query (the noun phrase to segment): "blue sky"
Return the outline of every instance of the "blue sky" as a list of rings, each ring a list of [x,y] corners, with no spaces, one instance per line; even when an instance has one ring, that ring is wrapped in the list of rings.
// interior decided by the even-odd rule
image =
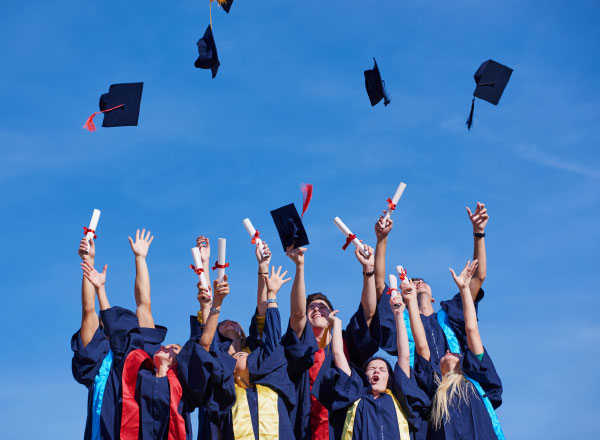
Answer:
[[[189,250],[197,234],[227,238],[232,292],[224,306],[224,315],[248,323],[255,299],[256,263],[241,220],[249,216],[275,251],[273,262],[294,269],[279,246],[269,210],[291,202],[301,205],[300,183],[312,182],[315,196],[304,220],[311,242],[307,256],[307,289],[327,293],[347,321],[359,302],[362,275],[353,255],[340,249],[344,239],[331,221],[339,215],[360,238],[374,244],[373,224],[400,180],[409,184],[397,210],[388,253],[389,270],[398,263],[427,278],[440,301],[455,292],[447,267],[459,268],[472,254],[472,237],[464,207],[483,200],[489,208],[487,295],[479,310],[484,343],[494,359],[505,386],[504,403],[498,413],[508,439],[589,438],[600,433],[594,420],[600,408],[594,393],[600,386],[596,368],[600,358],[598,243],[600,163],[599,89],[595,85],[600,65],[597,2],[472,1],[362,2],[351,0],[342,3],[236,0],[229,15],[213,8],[214,33],[221,62],[217,78],[193,67],[197,43],[208,23],[208,1],[37,1],[4,3],[0,20],[1,96],[0,141],[0,261],[3,304],[0,321],[6,347],[0,369],[0,437],[5,438],[79,438],[84,431],[86,391],[71,378],[69,339],[80,323],[80,272],[76,248],[93,208],[101,209],[97,264],[109,263],[107,290],[112,304],[133,307],[134,261],[126,238],[138,227],[149,227],[156,237],[149,255],[155,320],[169,327],[168,341],[186,341],[188,315],[198,310]],[[139,126],[85,132],[81,127],[111,83],[145,81]],[[465,128],[477,66],[488,57],[515,69],[498,107],[478,100],[472,132]],[[375,55],[393,102],[370,108],[361,71],[371,67]],[[289,285],[280,292],[280,306],[285,319],[289,309]]]

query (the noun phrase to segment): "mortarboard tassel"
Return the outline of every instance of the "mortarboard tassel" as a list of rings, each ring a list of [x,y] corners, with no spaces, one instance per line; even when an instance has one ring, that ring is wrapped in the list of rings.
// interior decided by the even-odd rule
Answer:
[[[468,119],[466,122],[469,131],[471,129],[472,123],[473,122],[474,106],[475,98],[473,98],[470,113]]]
[[[310,203],[312,197],[313,185],[304,183],[302,184],[301,185],[301,190],[303,194],[303,207],[301,217],[302,218]]]
[[[108,112],[124,106],[124,104],[120,104],[120,105],[114,107],[106,110],[95,112],[91,115],[90,115],[86,121],[86,122],[82,128],[92,132],[96,131],[96,128],[93,122],[93,119],[97,114],[102,113]]]

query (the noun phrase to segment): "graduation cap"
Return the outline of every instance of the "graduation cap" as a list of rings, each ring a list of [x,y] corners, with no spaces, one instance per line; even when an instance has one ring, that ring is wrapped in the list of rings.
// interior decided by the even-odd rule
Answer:
[[[138,122],[142,92],[143,88],[143,81],[136,83],[123,83],[110,85],[108,93],[101,95],[99,103],[100,111],[93,113],[87,120],[83,127],[91,132],[97,130],[92,120],[98,113],[104,113],[103,127],[132,126],[137,126]]]
[[[309,244],[309,241],[300,216],[297,211],[295,205],[293,204],[286,205],[270,212],[278,232],[284,251],[291,245],[296,248]]]
[[[226,13],[229,13],[233,0],[217,0],[220,6],[224,9]]]
[[[374,106],[382,100],[380,99],[384,99],[384,105],[387,106],[390,102],[390,100],[385,89],[385,84],[381,77],[375,58],[374,58],[374,65],[373,69],[364,71],[365,83],[366,89],[372,106]]]
[[[474,75],[474,79],[477,85],[474,92],[470,114],[466,123],[469,131],[472,125],[473,118],[475,97],[482,99],[492,104],[497,105],[500,99],[513,71],[514,70],[497,62],[490,59],[481,64]]]
[[[217,50],[212,31],[212,25],[209,24],[203,36],[197,43],[199,55],[194,64],[196,68],[207,69],[211,69],[213,79],[216,75],[220,64],[218,57]]]

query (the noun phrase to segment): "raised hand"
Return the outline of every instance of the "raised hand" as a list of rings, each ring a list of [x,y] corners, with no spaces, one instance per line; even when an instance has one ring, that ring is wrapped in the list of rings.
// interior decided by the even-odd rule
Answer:
[[[80,242],[80,246],[78,250],[78,255],[81,257],[82,261],[92,261],[95,256],[95,244],[93,238],[89,238],[89,250],[88,247],[88,243],[85,237],[83,237]]]
[[[263,253],[259,250],[260,246],[257,242],[255,252],[255,254],[258,262],[260,266],[264,266],[268,272],[268,269],[271,258],[271,254],[270,249],[267,243],[263,241],[262,243],[263,249]],[[264,258],[263,256],[264,253]]]
[[[407,306],[412,303],[416,303],[417,299],[416,288],[412,280],[407,280],[407,282],[402,282],[400,286],[401,290],[401,296],[403,303]]]
[[[328,323],[329,327],[333,328],[336,323],[340,325],[341,327],[341,319],[335,315],[339,314],[339,310],[335,310],[331,312],[330,312],[326,319]]]
[[[210,307],[212,304],[212,297],[208,289],[209,288],[202,287],[201,283],[199,281],[197,284],[198,291],[197,298],[199,302],[201,307]]]
[[[375,225],[375,232],[377,240],[378,241],[385,239],[391,230],[393,226],[393,221],[390,217],[384,224],[384,217],[382,214],[378,220]]]
[[[363,244],[365,249],[369,253],[369,257],[365,257],[360,251],[358,247],[356,247],[355,252],[356,257],[363,267],[366,272],[371,272],[374,268],[374,249],[367,245]]]
[[[284,279],[285,275],[287,274],[287,270],[281,273],[282,268],[280,265],[276,272],[274,265],[272,268],[270,278],[263,274],[262,276],[266,279],[267,291],[272,294],[276,294],[278,292],[282,285],[290,281],[291,277]]]
[[[478,264],[478,260],[471,261],[469,260],[460,274],[457,276],[452,268],[449,269],[454,280],[457,286],[461,289],[468,288],[471,280],[477,268]]]
[[[214,297],[213,302],[218,302],[220,306],[220,304],[223,300],[230,292],[229,287],[227,275],[224,275],[223,282],[219,283],[215,279],[213,283],[213,287]]]
[[[468,206],[466,208],[469,218],[472,223],[473,227],[473,232],[483,233],[487,224],[489,217],[487,213],[487,209],[483,203],[477,202],[477,206],[475,211],[473,214]]]
[[[304,263],[304,255],[307,249],[307,248],[300,247],[300,248],[293,249],[293,244],[286,249],[286,255],[294,262],[296,266],[303,265]]]
[[[96,289],[98,289],[105,284],[106,278],[107,269],[107,265],[104,266],[102,274],[98,272],[88,261],[83,261],[81,264],[84,276],[92,283]]]
[[[394,314],[400,314],[404,312],[405,306],[401,295],[390,295],[390,305]]]
[[[209,264],[210,262],[210,242],[208,238],[202,235],[201,235],[197,237],[197,247],[199,248],[203,264]]]
[[[145,228],[142,230],[140,235],[140,229],[136,229],[135,242],[128,236],[129,243],[135,256],[144,258],[147,256],[150,244],[152,243],[154,237],[151,235],[150,230],[146,232]]]

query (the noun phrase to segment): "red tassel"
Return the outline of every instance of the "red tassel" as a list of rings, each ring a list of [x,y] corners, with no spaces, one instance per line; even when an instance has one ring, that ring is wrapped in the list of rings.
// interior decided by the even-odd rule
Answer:
[[[108,112],[124,106],[124,104],[120,104],[120,105],[114,107],[106,110],[95,112],[91,115],[88,118],[85,123],[83,127],[83,129],[87,129],[88,131],[92,132],[96,131],[96,128],[93,122],[93,119],[97,114],[102,113]]]
[[[310,203],[312,197],[313,185],[311,184],[310,184],[305,183],[301,184],[301,190],[303,194],[303,207],[301,217],[302,218],[308,207]]]

